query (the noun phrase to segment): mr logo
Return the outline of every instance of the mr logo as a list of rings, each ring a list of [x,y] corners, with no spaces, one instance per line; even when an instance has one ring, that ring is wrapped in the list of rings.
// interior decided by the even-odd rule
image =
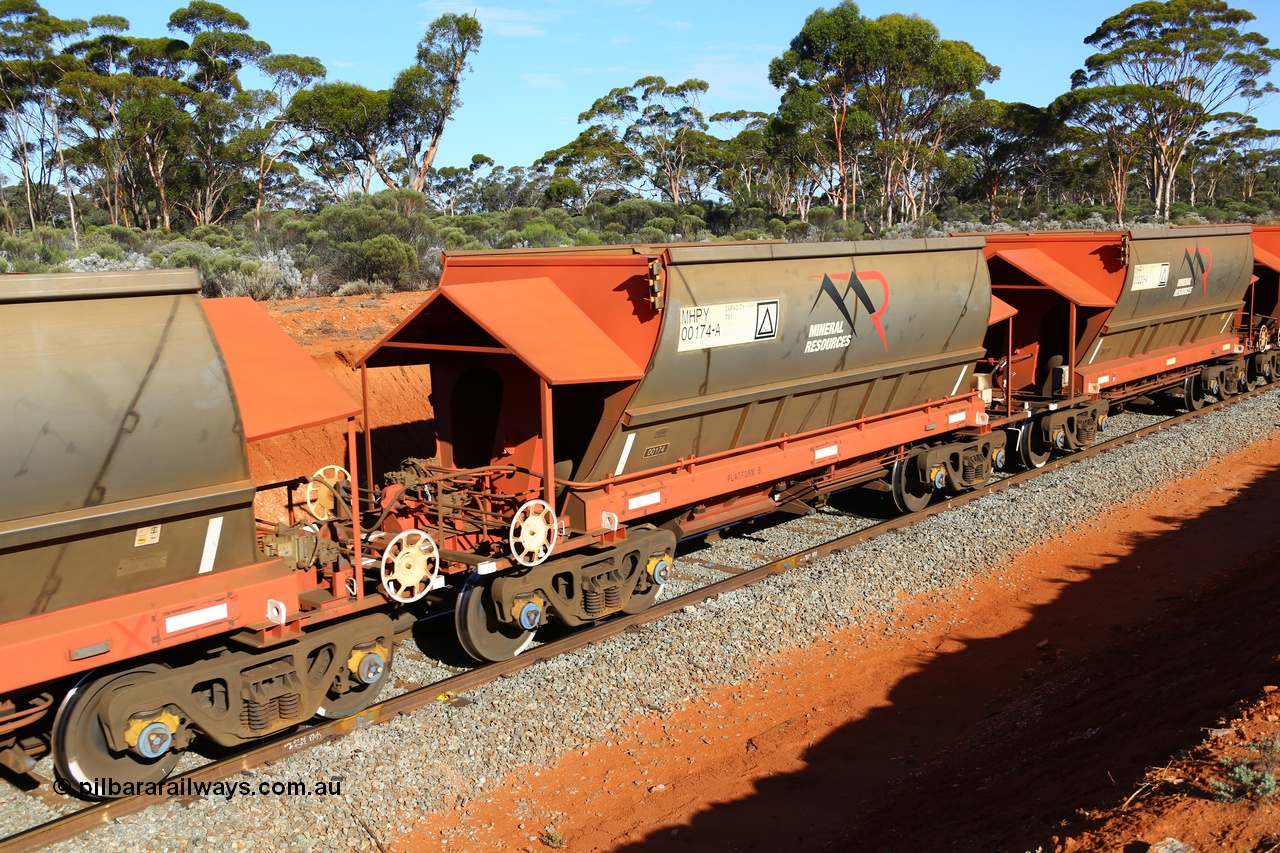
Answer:
[[[1207,294],[1207,278],[1212,266],[1212,257],[1210,249],[1204,246],[1197,246],[1193,252],[1190,248],[1184,249],[1184,262],[1189,268],[1192,274],[1200,276],[1202,283],[1202,294]]]
[[[862,271],[825,274],[821,276],[821,284],[809,313],[811,317],[825,299],[835,306],[847,325],[848,337],[857,336],[855,321],[859,312],[859,306],[865,309],[886,351],[888,349],[886,335],[882,323],[882,319],[889,306],[890,288],[884,275],[877,271]],[[809,328],[809,344],[814,347],[806,346],[806,352],[832,348],[822,345],[813,338],[831,333],[842,333],[845,328],[840,322],[832,323],[812,323]],[[877,310],[862,280],[879,282],[882,290],[882,303]],[[851,315],[846,301],[851,291],[856,297]],[[846,283],[842,294],[837,286],[836,281]]]

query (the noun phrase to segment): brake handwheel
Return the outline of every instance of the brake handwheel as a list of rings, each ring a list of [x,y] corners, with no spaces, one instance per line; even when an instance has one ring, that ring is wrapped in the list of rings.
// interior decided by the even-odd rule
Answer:
[[[512,558],[522,566],[533,567],[541,564],[549,557],[558,541],[557,521],[553,508],[544,500],[536,499],[527,502],[520,507],[511,521],[509,539]]]
[[[383,588],[391,598],[402,603],[409,603],[419,600],[434,588],[434,582],[440,567],[439,549],[430,534],[416,529],[410,529],[397,534],[388,544],[382,555],[380,574]]]
[[[311,477],[305,492],[307,510],[319,521],[328,521],[334,518],[337,501],[337,484],[341,482],[349,482],[351,478],[350,473],[343,467],[336,465],[326,465],[315,472]]]

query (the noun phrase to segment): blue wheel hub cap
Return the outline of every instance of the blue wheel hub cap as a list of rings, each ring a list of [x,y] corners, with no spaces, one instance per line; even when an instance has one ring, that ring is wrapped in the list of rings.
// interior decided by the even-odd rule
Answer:
[[[529,601],[522,606],[519,613],[519,623],[524,630],[534,630],[541,624],[542,618],[542,612],[540,606],[535,602]]]

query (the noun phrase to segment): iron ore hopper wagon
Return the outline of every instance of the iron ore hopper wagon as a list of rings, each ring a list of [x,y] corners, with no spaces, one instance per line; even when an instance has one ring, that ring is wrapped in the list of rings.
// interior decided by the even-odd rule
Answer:
[[[390,668],[394,637],[430,606],[452,606],[461,647],[480,661],[516,656],[548,621],[572,626],[646,608],[662,594],[678,541],[776,511],[805,512],[831,493],[859,485],[885,491],[901,511],[921,510],[935,495],[975,488],[1012,460],[1030,467],[1090,442],[1116,406],[1171,393],[1188,408],[1274,377],[1280,229],[1223,228],[1138,233],[970,236],[894,242],[712,244],[450,253],[439,288],[356,364],[362,372],[407,365],[429,365],[433,435],[422,435],[422,452],[375,483],[368,400],[357,406],[249,300],[199,300],[195,274],[165,273],[9,277],[3,293],[7,489],[0,501],[0,653],[0,763],[24,773],[49,749],[63,777],[99,794],[98,780],[159,782],[196,736],[230,747],[289,728],[315,715],[355,714],[375,698]],[[283,521],[256,520],[251,482],[246,447],[259,439],[345,418],[347,453],[299,485]],[[364,413],[363,454],[353,417]]]
[[[379,515],[366,523],[389,541],[383,591],[408,604],[453,578],[464,579],[455,614],[462,646],[479,659],[498,660],[519,653],[548,618],[573,625],[648,606],[661,591],[677,540],[871,481],[882,482],[904,509],[920,506],[937,487],[967,488],[982,482],[1003,457],[1004,434],[988,429],[984,399],[970,387],[993,305],[980,237],[943,240],[800,245],[768,244],[449,255],[439,290],[359,362],[361,369],[430,363],[438,453],[409,461],[377,498]]]

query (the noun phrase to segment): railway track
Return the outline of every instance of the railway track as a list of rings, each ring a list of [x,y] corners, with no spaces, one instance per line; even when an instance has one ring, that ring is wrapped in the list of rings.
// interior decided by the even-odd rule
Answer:
[[[639,615],[623,615],[532,648],[512,660],[487,665],[417,687],[405,693],[380,701],[356,716],[318,723],[170,778],[187,790],[285,759],[295,753],[441,701],[449,701],[486,684],[555,657],[582,648],[766,578],[806,564],[986,496],[1021,485],[1084,458],[1095,456],[1272,389],[1264,386],[1192,412],[1180,414],[1051,461],[1041,468],[1020,472],[930,506],[921,511],[874,524],[787,556],[748,568],[701,564],[728,576],[700,588],[657,603]],[[38,850],[174,798],[160,794],[129,797],[97,803],[1,840],[0,852]],[[39,795],[50,796],[42,787]]]

